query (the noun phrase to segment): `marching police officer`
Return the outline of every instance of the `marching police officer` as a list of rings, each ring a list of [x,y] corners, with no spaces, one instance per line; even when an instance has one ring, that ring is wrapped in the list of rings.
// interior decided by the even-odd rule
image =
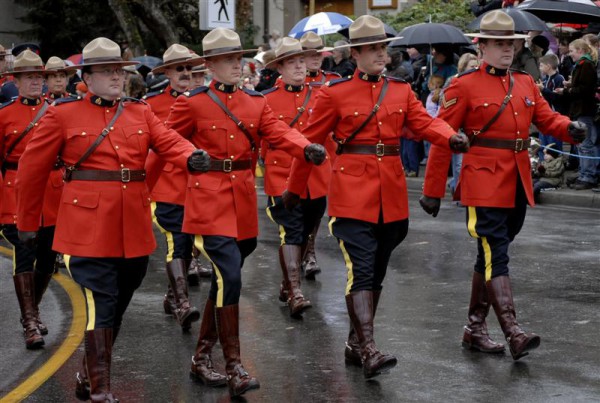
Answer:
[[[351,52],[358,66],[354,76],[332,81],[320,91],[307,127],[303,132],[308,140],[320,143],[333,131],[339,154],[334,161],[328,198],[331,233],[337,238],[345,259],[348,273],[345,299],[351,322],[351,327],[345,352],[346,361],[363,367],[364,376],[369,379],[396,365],[396,358],[382,353],[376,348],[373,336],[373,320],[380,297],[387,266],[392,251],[406,236],[408,228],[408,202],[404,172],[399,158],[400,150],[399,141],[403,125],[422,134],[429,140],[444,147],[461,150],[466,148],[466,139],[454,131],[443,121],[431,118],[404,81],[383,76],[386,54],[386,43],[395,38],[386,37],[383,23],[374,16],[365,15],[358,18],[349,28]],[[283,196],[286,206],[291,207],[297,203],[306,186],[311,166],[295,159],[290,176],[288,190]]]
[[[57,99],[70,96],[70,95],[67,91],[67,86],[69,79],[73,74],[73,70],[67,70],[65,62],[61,59],[55,56],[51,56],[47,61],[44,72],[46,83],[48,90],[45,96],[46,100],[50,103]]]
[[[439,116],[456,129],[462,128],[470,138],[470,151],[464,155],[459,183],[455,194],[467,208],[467,226],[469,234],[477,240],[478,252],[473,274],[467,324],[463,337],[463,347],[489,353],[504,352],[504,346],[492,340],[487,332],[486,317],[492,304],[514,360],[518,360],[540,345],[540,337],[532,333],[526,333],[517,323],[508,266],[508,247],[522,228],[528,204],[534,205],[529,155],[527,150],[530,143],[529,128],[532,122],[543,132],[568,140],[580,141],[585,135],[584,125],[552,111],[540,93],[532,77],[521,71],[510,70],[514,52],[513,40],[527,36],[514,33],[514,22],[509,15],[500,10],[494,10],[484,16],[480,25],[480,33],[470,35],[478,38],[483,61],[479,68],[459,75],[444,92]],[[451,153],[433,145],[429,155],[421,204],[425,211],[436,216],[443,196]]]
[[[60,203],[53,248],[65,254],[65,262],[74,280],[81,286],[86,300],[87,320],[85,335],[85,370],[77,376],[76,394],[79,399],[97,402],[116,402],[110,387],[110,374],[112,346],[119,331],[124,313],[135,291],[140,285],[146,273],[149,255],[155,248],[150,209],[151,200],[143,167],[150,148],[167,161],[190,170],[205,170],[209,160],[206,153],[196,149],[174,131],[167,129],[144,102],[133,99],[120,100],[124,77],[123,66],[137,63],[123,61],[118,44],[106,38],[96,38],[83,48],[83,64],[72,67],[82,69],[82,77],[89,89],[86,98],[70,98],[57,101],[49,109],[21,159],[17,179],[18,220],[19,236],[26,243],[34,242],[37,234],[43,197],[38,190],[46,181],[59,154],[66,167],[65,184]],[[148,172],[148,181],[155,181],[158,172]]]

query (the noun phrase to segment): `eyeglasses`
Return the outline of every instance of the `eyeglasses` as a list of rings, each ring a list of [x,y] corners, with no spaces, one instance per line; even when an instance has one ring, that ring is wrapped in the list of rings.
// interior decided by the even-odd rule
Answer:
[[[175,68],[175,70],[178,72],[183,72],[185,68],[186,71],[191,71],[193,67],[192,65],[188,65],[182,66],[184,65],[180,65]]]
[[[106,77],[112,77],[115,73],[119,76],[123,76],[125,75],[125,71],[121,68],[120,67],[114,68],[107,68],[109,67],[98,70],[92,70],[91,73],[94,74],[99,74]]]

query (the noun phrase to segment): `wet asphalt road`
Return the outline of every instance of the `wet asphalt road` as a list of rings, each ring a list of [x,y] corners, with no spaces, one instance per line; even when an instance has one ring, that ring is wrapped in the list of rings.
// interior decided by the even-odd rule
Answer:
[[[464,223],[464,209],[446,202],[436,220],[426,215],[418,206],[418,193],[409,193],[412,214],[409,235],[393,254],[375,324],[375,338],[380,350],[397,355],[399,363],[391,372],[366,382],[360,369],[346,366],[342,354],[349,324],[343,297],[346,275],[341,253],[323,221],[318,238],[317,255],[323,271],[314,282],[303,282],[303,290],[314,306],[300,321],[289,317],[287,308],[276,299],[281,275],[277,260],[278,234],[260,207],[261,232],[258,247],[244,265],[241,307],[242,360],[247,370],[261,382],[261,389],[244,395],[247,402],[449,402],[579,402],[600,401],[600,211],[540,206],[529,210],[524,228],[512,247],[511,272],[518,318],[524,327],[542,336],[541,348],[515,363],[509,354],[497,356],[465,351],[459,346],[467,310],[471,273],[476,251],[475,241],[469,238]],[[229,402],[226,388],[210,389],[189,379],[188,372],[198,333],[199,321],[188,334],[183,334],[172,318],[162,313],[162,297],[167,285],[160,250],[153,255],[147,277],[133,299],[113,353],[112,390],[124,402]],[[42,315],[50,329],[44,351],[26,351],[19,331],[17,303],[10,276],[11,262],[1,257],[0,286],[0,397],[8,392],[54,354],[70,324],[70,304],[64,291],[53,281],[42,305]],[[25,401],[34,402],[75,402],[74,377],[82,358],[82,346],[60,369]],[[191,302],[201,310],[208,292],[208,281],[191,288]],[[493,312],[488,321],[492,337],[502,342],[502,336]],[[224,362],[219,345],[213,356],[217,369],[222,370]],[[259,205],[264,206],[267,200],[261,195]]]

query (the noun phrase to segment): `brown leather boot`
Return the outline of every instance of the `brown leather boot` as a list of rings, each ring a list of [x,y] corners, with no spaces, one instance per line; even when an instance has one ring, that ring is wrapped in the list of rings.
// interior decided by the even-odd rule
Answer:
[[[188,298],[188,290],[186,278],[186,268],[184,259],[173,259],[171,262],[167,263],[167,272],[171,288],[174,294],[176,304],[176,308],[173,314],[182,328],[183,331],[189,331],[191,327],[191,323],[199,320],[200,316],[199,311],[195,307],[191,307]]]
[[[45,274],[34,270],[34,281],[35,299],[36,319],[37,325],[39,330],[42,335],[48,335],[48,330],[45,324],[40,320],[39,311],[39,305],[46,290],[52,278],[52,274]]]
[[[288,294],[289,286],[289,282],[284,279],[281,283],[280,285],[279,298],[278,296],[279,301],[288,303],[287,302],[288,298],[289,298]]]
[[[463,335],[462,344],[464,348],[475,350],[487,353],[503,353],[505,349],[504,345],[493,341],[490,337],[487,329],[486,318],[489,312],[491,305],[489,302],[487,290],[485,284],[485,278],[483,274],[473,271],[471,296],[468,314],[468,319],[469,323],[464,328],[465,330]]]
[[[536,334],[524,332],[517,322],[516,317],[510,280],[509,276],[499,276],[491,279],[486,285],[489,296],[502,329],[508,343],[511,354],[515,361],[529,354],[528,352],[538,347],[541,341],[540,337]]]
[[[110,390],[110,376],[113,336],[113,328],[101,328],[85,332],[84,340],[85,342],[85,350],[87,370],[90,386],[90,400],[93,402],[99,402],[103,403],[112,402],[118,402]]]
[[[315,241],[320,224],[321,220],[319,219],[315,224],[312,233],[308,236],[308,240],[303,254],[302,270],[303,269],[305,273],[305,278],[309,280],[314,280],[316,275],[322,271],[318,264],[316,259],[315,246]]]
[[[164,297],[163,302],[163,309],[166,315],[173,315],[177,308],[173,291],[169,283],[167,292]]]
[[[305,299],[300,288],[300,283],[301,245],[281,245],[279,251],[280,263],[284,277],[284,281],[289,284],[288,293],[288,304],[291,316],[296,317],[300,316],[302,312],[311,307],[312,305],[309,300]]]
[[[394,367],[397,363],[396,357],[384,354],[379,351],[376,346],[373,337],[373,292],[369,290],[365,290],[349,293],[346,297],[346,302],[349,314],[359,341],[363,366],[363,375],[368,379],[378,375]]]
[[[350,329],[349,334],[344,353],[346,363],[360,367],[362,367],[362,362],[359,341],[351,321],[350,322]],[[375,316],[381,293],[381,290],[377,291],[373,291],[373,320]]]
[[[252,377],[246,372],[241,363],[240,354],[239,329],[239,305],[230,305],[220,308],[216,308],[216,316],[219,339],[221,343],[226,364],[226,371],[228,379],[228,385],[230,396],[234,397],[239,396],[250,390],[258,389],[260,386],[258,380]]]
[[[82,364],[82,370],[76,373],[76,388],[75,393],[77,398],[82,401],[86,401],[90,400],[90,387],[91,389],[89,378],[87,374],[87,370],[86,357],[84,353]],[[120,327],[114,327],[112,334],[112,345],[113,347],[120,330]]]
[[[201,261],[199,255],[191,259],[189,266],[188,272],[188,276],[193,271],[198,278],[211,278],[212,274],[212,267],[209,265],[204,265]],[[188,279],[189,282],[189,276]]]
[[[44,340],[38,328],[38,324],[36,319],[35,296],[35,285],[33,272],[27,272],[13,275],[14,284],[19,303],[21,314],[21,321],[24,331],[25,344],[27,349],[39,349],[45,344]]]
[[[227,383],[227,377],[215,371],[213,365],[211,357],[212,350],[218,339],[215,315],[215,303],[209,298],[206,302],[202,318],[199,336],[195,353],[192,358],[192,362],[190,374],[196,379],[200,380],[204,384],[208,386],[225,386]]]
[[[187,269],[187,279],[188,285],[192,286],[196,286],[199,285],[200,280],[200,276],[198,270],[198,268],[195,263],[195,259],[184,259],[185,265]]]

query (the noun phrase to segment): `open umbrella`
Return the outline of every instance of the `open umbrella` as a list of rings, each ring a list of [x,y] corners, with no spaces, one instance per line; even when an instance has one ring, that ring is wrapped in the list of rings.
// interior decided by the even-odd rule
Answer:
[[[77,54],[75,54],[70,56],[66,59],[65,60],[71,61],[74,65],[78,65],[82,63],[83,62],[81,53]]]
[[[349,18],[341,14],[333,12],[320,12],[311,16],[303,18],[292,28],[288,34],[288,36],[299,39],[303,34],[309,31],[315,32],[318,35],[323,35],[336,33],[340,30],[349,26],[353,21]]]
[[[443,44],[454,45],[472,45],[471,40],[464,35],[458,28],[447,24],[437,23],[421,23],[406,27],[397,34],[401,38],[390,43],[390,47],[415,47],[429,45],[439,45]]]
[[[384,27],[386,36],[390,38],[398,35],[398,32],[392,27],[387,24],[384,23]],[[349,38],[349,26],[338,31],[338,33],[346,37],[347,38]]]
[[[518,5],[517,9],[525,10],[537,16],[547,22],[587,23],[594,22],[600,22],[600,8],[590,0],[528,0]]]
[[[161,59],[157,57],[144,55],[145,56],[134,57],[133,60],[136,61],[140,62],[140,66],[142,65],[152,69],[158,65],[162,63],[162,59]]]
[[[538,17],[529,12],[520,9],[514,8],[507,8],[502,10],[513,18],[515,25],[515,31],[544,31],[548,30],[546,23]],[[474,31],[479,29],[481,20],[486,13],[473,20],[466,28]]]

